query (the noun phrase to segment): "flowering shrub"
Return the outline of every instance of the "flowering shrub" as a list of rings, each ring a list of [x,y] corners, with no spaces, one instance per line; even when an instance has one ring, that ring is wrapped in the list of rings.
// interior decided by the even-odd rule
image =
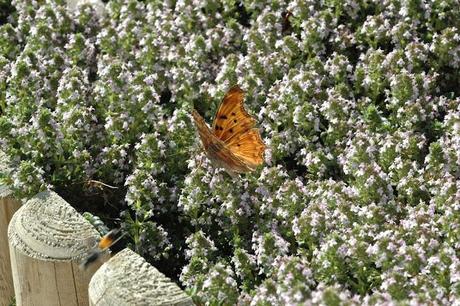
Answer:
[[[42,189],[53,188],[63,193],[79,210],[88,210],[96,215],[121,217],[121,225],[130,238],[132,247],[185,287],[197,303],[213,305],[239,303],[243,305],[317,304],[448,304],[460,299],[460,78],[460,7],[456,1],[271,1],[255,0],[214,2],[187,0],[174,2],[122,0],[108,1],[104,14],[87,4],[70,11],[62,0],[17,0],[0,2],[0,79],[0,139],[2,148],[18,166],[3,177],[22,196],[29,196]],[[225,91],[236,82],[247,92],[245,104],[258,121],[267,147],[264,167],[233,180],[221,169],[215,169],[201,151],[189,113],[193,106],[210,121]],[[95,190],[86,182],[104,182]],[[66,190],[80,192],[78,199]]]

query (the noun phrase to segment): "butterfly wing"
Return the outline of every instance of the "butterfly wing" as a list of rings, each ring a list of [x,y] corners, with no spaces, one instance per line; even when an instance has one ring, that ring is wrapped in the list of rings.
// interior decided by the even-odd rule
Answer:
[[[205,151],[207,155],[214,165],[220,167],[224,168],[232,177],[235,177],[235,173],[239,173],[246,172],[251,170],[246,164],[246,163],[232,153],[230,149],[219,139],[213,134],[206,124],[203,118],[199,115],[197,111],[193,110],[192,115],[203,145]]]
[[[259,133],[258,129],[254,128],[244,133],[240,134],[236,137],[233,137],[230,142],[226,143],[227,148],[237,157],[241,160],[253,171],[258,165],[262,164],[264,160],[263,155],[266,146],[263,142]]]
[[[258,129],[254,128],[255,120],[246,111],[243,104],[244,92],[237,86],[233,86],[226,94],[221,103],[214,119],[212,130],[207,126],[203,118],[194,110],[192,114],[205,150],[208,156],[214,164],[225,169],[234,178],[236,173],[242,173],[254,170],[259,165],[263,163],[263,154],[265,149],[265,145],[260,136]]]
[[[201,115],[195,110],[192,110],[192,115],[200,137],[203,144],[205,150],[207,150],[209,147],[212,140],[212,133],[208,126],[206,125],[205,121]]]
[[[255,124],[255,120],[245,111],[243,104],[244,93],[242,89],[237,86],[234,86],[227,92],[220,105],[213,122],[212,130],[215,136],[224,142],[227,142],[234,137],[251,129]]]
[[[248,163],[243,160],[234,154],[228,147],[224,145],[220,150],[211,150],[207,151],[207,154],[214,166],[220,167],[225,169],[227,173],[229,173],[232,177],[236,177],[236,173],[244,173],[255,169],[248,166]],[[217,142],[219,140],[216,138]]]
[[[246,111],[243,104],[244,92],[238,86],[234,86],[226,94],[220,106],[213,123],[213,131],[216,136],[224,142],[226,146],[236,158],[240,159],[247,166],[244,172],[253,170],[259,165],[263,163],[263,154],[265,149],[265,145],[262,140],[260,135],[258,129],[254,128],[255,121]]]
[[[192,115],[203,145],[206,154],[215,166],[223,168],[234,178],[236,173],[246,172],[250,170],[242,160],[234,155],[228,147],[222,141],[212,134],[211,130],[209,129],[204,120],[196,110],[192,110]]]

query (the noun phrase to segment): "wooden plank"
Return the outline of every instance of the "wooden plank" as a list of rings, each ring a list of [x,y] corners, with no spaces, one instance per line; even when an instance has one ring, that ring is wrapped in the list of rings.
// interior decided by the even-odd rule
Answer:
[[[14,198],[12,193],[6,186],[0,186],[0,305],[8,305],[12,300],[14,296],[14,291],[13,280],[11,271],[11,267],[7,233],[8,225],[13,215],[20,207],[20,202]]]

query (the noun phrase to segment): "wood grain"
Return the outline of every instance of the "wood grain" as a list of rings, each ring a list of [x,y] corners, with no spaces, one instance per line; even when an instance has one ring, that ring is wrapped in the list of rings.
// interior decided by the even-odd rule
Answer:
[[[89,287],[89,297],[91,306],[128,305],[174,305],[179,306],[194,305],[190,297],[187,295],[173,282],[148,263],[139,255],[129,249],[124,249],[102,265],[92,278]]]
[[[12,300],[14,296],[14,289],[11,268],[7,233],[8,225],[13,215],[20,207],[20,202],[13,197],[11,190],[4,186],[0,186],[0,306],[8,305]]]

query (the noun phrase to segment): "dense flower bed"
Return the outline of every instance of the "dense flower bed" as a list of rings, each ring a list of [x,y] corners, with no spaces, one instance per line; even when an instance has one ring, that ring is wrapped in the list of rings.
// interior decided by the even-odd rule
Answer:
[[[3,178],[25,197],[47,188],[88,192],[91,179],[118,187],[116,192],[99,185],[100,201],[86,202],[66,194],[75,207],[97,214],[108,210],[120,219],[134,249],[183,285],[197,302],[209,304],[269,304],[328,303],[372,304],[389,302],[445,304],[460,300],[460,4],[455,0],[413,1],[267,1],[259,0],[235,1],[109,1],[102,16],[88,4],[69,12],[63,0],[0,0],[0,137],[2,148],[18,166]],[[256,117],[267,145],[266,164],[253,173],[232,179],[220,169],[214,169],[202,152],[189,113],[194,106],[210,120],[225,91],[236,82],[246,91],[246,106]]]

